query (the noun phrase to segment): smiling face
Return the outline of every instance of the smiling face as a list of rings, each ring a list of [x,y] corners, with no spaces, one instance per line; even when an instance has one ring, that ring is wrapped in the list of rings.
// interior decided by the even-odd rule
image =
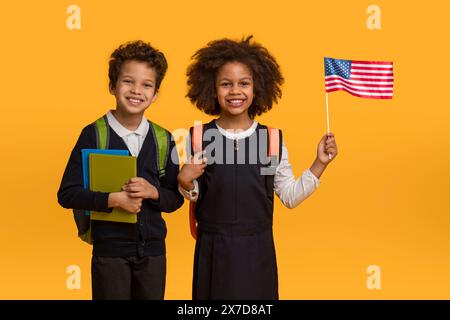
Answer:
[[[154,69],[148,66],[146,62],[131,60],[123,63],[121,70],[114,88],[110,87],[110,92],[116,97],[117,109],[119,112],[125,115],[142,115],[147,108],[156,100],[157,94],[155,89],[156,79],[156,73]]]
[[[228,62],[221,67],[218,71],[216,79],[216,93],[219,104],[221,108],[221,113],[224,113],[228,116],[238,116],[248,112],[248,110],[252,103],[254,97],[253,88],[253,79],[251,70],[244,64],[239,62]]]

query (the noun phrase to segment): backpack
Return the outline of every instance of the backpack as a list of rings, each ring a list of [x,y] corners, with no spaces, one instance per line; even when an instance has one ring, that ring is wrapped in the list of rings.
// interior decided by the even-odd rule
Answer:
[[[157,147],[156,162],[158,171],[158,175],[161,180],[165,175],[165,170],[168,158],[170,137],[168,133],[165,129],[150,121],[150,130],[152,130],[154,141]],[[92,238],[90,212],[88,211],[73,209],[73,214],[75,222],[77,226],[78,236],[81,240],[89,244],[93,243]],[[96,120],[93,124],[95,129],[96,139],[96,145],[97,149],[108,149],[109,147],[110,127],[109,127],[106,115]]]
[[[279,129],[267,127],[268,131],[268,154],[270,161],[269,169],[274,176],[276,170],[276,166],[279,162],[281,153],[281,146],[280,141],[281,133]],[[203,151],[203,125],[201,124],[193,127],[192,134],[192,141],[191,139],[193,155]],[[196,217],[196,201],[190,201],[189,212],[189,221],[190,231],[192,236],[196,241],[197,237],[197,225],[198,225]],[[273,177],[270,183],[268,179],[266,179],[266,188],[268,192],[273,192]]]

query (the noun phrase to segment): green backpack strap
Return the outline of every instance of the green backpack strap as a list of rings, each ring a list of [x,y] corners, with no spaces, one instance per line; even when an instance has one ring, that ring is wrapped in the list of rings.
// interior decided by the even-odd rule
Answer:
[[[170,138],[168,133],[165,129],[154,123],[150,121],[150,127],[153,133],[154,140],[158,150],[157,154],[157,158],[156,160],[159,177],[160,178],[164,177],[166,172],[165,171],[166,166],[168,157],[169,149],[169,138]]]
[[[108,149],[109,145],[109,127],[107,119],[107,116],[105,115],[94,122],[94,124],[96,135],[96,144],[98,149]]]
[[[83,241],[89,244],[93,244],[92,236],[91,231],[91,223],[90,221],[89,228],[84,234],[79,234],[79,238]]]

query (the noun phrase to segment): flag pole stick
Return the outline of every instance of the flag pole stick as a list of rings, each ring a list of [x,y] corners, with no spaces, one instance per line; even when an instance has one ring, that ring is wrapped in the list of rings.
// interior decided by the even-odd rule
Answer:
[[[327,134],[331,133],[330,132],[329,117],[328,98],[328,94],[326,91],[326,107],[327,123]],[[328,154],[328,157],[331,161],[331,154]]]
[[[326,108],[327,124],[327,133],[330,133],[329,119],[329,115],[328,100],[328,94],[326,91]]]

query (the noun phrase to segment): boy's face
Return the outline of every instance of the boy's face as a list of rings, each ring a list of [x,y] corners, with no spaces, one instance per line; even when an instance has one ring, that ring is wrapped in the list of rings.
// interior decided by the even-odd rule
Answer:
[[[233,116],[241,115],[242,113],[247,112],[252,103],[254,95],[253,90],[253,79],[251,70],[246,65],[239,62],[230,62],[223,65],[218,71],[216,79],[216,95],[221,108],[221,112]]]
[[[123,63],[121,69],[115,88],[110,87],[110,93],[116,97],[117,110],[127,115],[142,115],[147,108],[156,100],[157,94],[155,90],[156,80],[156,73],[154,69],[148,66],[146,62],[131,60]]]

